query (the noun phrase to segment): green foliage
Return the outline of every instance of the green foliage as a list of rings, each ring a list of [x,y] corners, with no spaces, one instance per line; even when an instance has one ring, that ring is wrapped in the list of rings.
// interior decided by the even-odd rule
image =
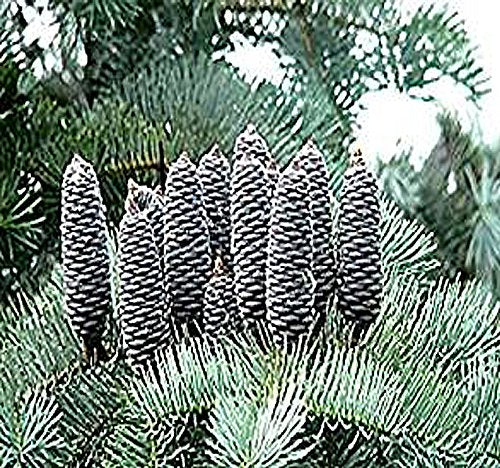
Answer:
[[[442,136],[419,172],[408,163],[408,155],[404,155],[380,166],[381,179],[386,192],[409,216],[416,217],[434,233],[439,245],[439,253],[446,271],[453,276],[457,271],[466,276],[476,275],[491,285],[498,295],[500,284],[500,253],[498,249],[498,242],[500,233],[499,204],[499,169],[497,159],[497,149],[490,149],[473,142],[471,135],[464,132],[459,123],[449,116],[442,116],[440,120],[442,128]],[[450,187],[450,177],[453,178],[455,187]]]
[[[441,263],[487,274],[498,258],[498,167],[450,124],[441,148],[418,175],[405,160],[384,169],[382,180],[402,205],[436,233],[439,251],[431,234],[415,221],[409,221],[391,201],[383,199],[382,241],[384,273],[384,300],[380,318],[361,347],[351,348],[342,341],[334,306],[329,330],[322,343],[301,343],[292,354],[265,353],[250,336],[243,335],[212,342],[204,338],[189,339],[168,349],[141,375],[126,367],[118,351],[108,362],[89,368],[81,365],[76,341],[63,314],[62,283],[57,263],[59,192],[62,170],[75,151],[92,161],[99,175],[110,224],[119,219],[128,176],[150,184],[157,183],[160,158],[170,162],[184,149],[195,159],[216,141],[228,155],[236,136],[251,119],[266,137],[274,157],[283,165],[312,133],[329,161],[332,191],[338,192],[359,98],[368,90],[393,86],[406,93],[447,75],[468,88],[474,101],[485,91],[483,76],[466,33],[455,15],[436,7],[420,9],[413,18],[405,20],[391,0],[277,3],[272,10],[254,1],[251,7],[224,1],[104,1],[92,2],[53,0],[48,4],[60,25],[60,44],[48,48],[60,52],[62,65],[36,80],[31,65],[49,53],[36,42],[26,45],[20,37],[27,24],[21,10],[4,1],[0,7],[0,379],[0,466],[9,466],[295,466],[497,466],[500,460],[498,399],[500,352],[497,303],[479,280],[437,278]],[[221,57],[233,47],[231,34],[239,30],[254,43],[272,42],[287,74],[282,86],[245,84]],[[443,198],[450,170],[456,173],[459,191]],[[80,50],[87,51],[86,66],[76,60]],[[115,330],[108,331],[107,343],[114,350]],[[460,227],[453,215],[473,221]],[[437,196],[444,200],[437,210],[430,209]]]

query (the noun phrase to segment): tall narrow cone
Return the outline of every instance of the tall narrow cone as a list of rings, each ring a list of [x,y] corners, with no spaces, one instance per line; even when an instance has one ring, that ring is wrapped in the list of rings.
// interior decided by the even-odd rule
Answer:
[[[382,289],[381,236],[380,226],[381,216],[377,185],[374,177],[367,168],[359,150],[352,155],[349,167],[346,171],[340,197],[337,242],[339,261],[338,290],[338,308],[348,324],[352,326],[355,340],[361,338],[380,312],[382,293]]]
[[[62,185],[61,210],[61,228],[62,262],[66,310],[74,332],[83,342],[85,352],[90,359],[98,359],[104,355],[102,340],[106,325],[111,309],[111,294],[110,261],[107,243],[107,230],[103,205],[96,174],[92,165],[76,154],[65,170]]]

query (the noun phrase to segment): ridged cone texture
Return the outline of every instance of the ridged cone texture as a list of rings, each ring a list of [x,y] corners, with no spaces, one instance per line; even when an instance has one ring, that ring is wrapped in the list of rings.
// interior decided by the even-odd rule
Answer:
[[[119,234],[119,255],[118,268],[120,281],[119,308],[124,349],[126,357],[134,365],[143,365],[159,350],[170,341],[170,332],[166,318],[163,314],[164,305],[163,300],[162,278],[160,268],[160,260],[151,225],[144,213],[125,213],[120,225]]]
[[[211,150],[200,159],[197,169],[197,173],[201,184],[204,204],[207,215],[209,227],[212,256],[215,258],[221,258],[224,264],[227,268],[231,268],[230,246],[230,166],[228,161],[221,153],[217,145],[214,145]]]
[[[325,159],[313,140],[309,140],[301,149],[295,159],[296,163],[305,173],[307,178],[309,207],[312,223],[312,272],[317,283],[316,287],[315,304],[316,318],[319,324],[324,324],[326,317],[328,304],[331,303],[335,285],[335,265],[333,245],[333,231],[332,198],[329,186],[329,174]]]
[[[165,251],[165,262],[169,292],[172,303],[172,312],[174,319],[181,322],[200,321],[202,317],[202,313],[205,289],[209,280],[212,267],[212,261],[210,253],[210,241],[207,218],[202,197],[201,185],[194,165],[184,153],[172,165],[168,175],[165,205],[166,234]]]
[[[231,253],[233,261],[235,294],[239,310],[244,319],[246,324],[251,326],[265,317],[265,273],[266,267],[268,227],[270,204],[268,179],[261,162],[250,152],[248,155],[237,158],[233,166],[231,181]]]
[[[245,128],[245,129],[237,138],[235,143],[233,161],[233,165],[243,156],[256,158],[262,165],[267,176],[268,184],[269,198],[271,198],[278,178],[279,174],[276,164],[271,155],[266,141],[257,131],[256,127],[250,122]]]
[[[62,186],[61,219],[62,262],[66,310],[72,326],[77,336],[83,340],[86,346],[94,346],[100,343],[111,308],[110,258],[107,243],[107,230],[103,205],[96,174],[91,164],[76,154],[64,172]]]
[[[308,189],[306,173],[293,164],[280,175],[273,199],[270,224],[268,251],[266,296],[267,294],[267,316],[275,343],[281,345],[285,341],[291,343],[310,330],[314,315],[313,309],[315,282],[312,276],[312,232],[311,219],[307,195]]]
[[[216,272],[208,284],[205,293],[203,317],[203,328],[206,333],[212,336],[216,336],[228,333],[237,329],[239,323],[237,306],[233,288],[233,277],[222,269]]]
[[[361,155],[358,151],[351,159],[351,163],[344,176],[344,181],[340,196],[340,202],[338,224],[337,245],[339,258],[338,291],[338,308],[348,322],[354,322],[356,335],[362,334],[369,324],[375,320],[380,311],[383,281],[380,244],[381,236],[380,224],[381,218],[380,205],[377,186],[375,178],[367,168]]]

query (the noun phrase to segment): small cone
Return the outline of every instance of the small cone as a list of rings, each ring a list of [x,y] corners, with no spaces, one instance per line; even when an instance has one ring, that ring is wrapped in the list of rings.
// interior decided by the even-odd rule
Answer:
[[[258,158],[254,156],[254,151],[249,150],[249,154],[240,156],[235,160],[231,177],[231,252],[234,268],[234,286],[238,307],[246,325],[253,326],[265,317],[265,280],[268,227],[270,203],[269,194],[269,182],[264,168]]]
[[[274,342],[279,345],[296,341],[300,336],[307,333],[313,324],[313,311],[315,283],[312,277],[312,227],[307,192],[308,185],[305,172],[292,164],[280,177],[277,185],[271,213],[270,230],[268,251],[266,292],[267,298],[267,317],[269,321]]]
[[[316,333],[322,328],[326,320],[328,303],[330,304],[334,294],[335,274],[335,265],[333,247],[333,232],[332,199],[329,187],[329,172],[323,156],[313,141],[309,140],[301,149],[295,159],[297,166],[304,170],[307,178],[309,208],[312,225],[312,272],[317,284],[315,297]]]
[[[143,213],[126,213],[120,223],[119,238],[119,259],[118,266],[120,282],[119,307],[124,349],[126,357],[132,365],[143,365],[153,357],[155,353],[170,342],[170,332],[163,314],[164,306],[163,302],[164,298],[158,251],[154,241],[154,235],[149,221]]]
[[[220,257],[227,268],[231,268],[230,249],[230,204],[229,200],[230,184],[230,168],[229,163],[226,158],[222,155],[217,145],[214,145],[211,150],[200,159],[197,170],[197,174],[201,183],[204,204],[207,215],[209,225],[211,249],[214,260]]]

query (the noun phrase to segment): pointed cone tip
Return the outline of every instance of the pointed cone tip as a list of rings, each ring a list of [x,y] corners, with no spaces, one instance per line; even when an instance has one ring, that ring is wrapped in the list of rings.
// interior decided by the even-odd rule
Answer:
[[[176,162],[180,164],[192,164],[192,163],[187,151],[183,151],[178,158]]]
[[[256,133],[257,131],[256,127],[252,122],[248,122],[245,128],[245,133]]]
[[[72,158],[69,165],[75,168],[82,167],[90,165],[86,160],[82,158],[79,154],[75,153]]]

